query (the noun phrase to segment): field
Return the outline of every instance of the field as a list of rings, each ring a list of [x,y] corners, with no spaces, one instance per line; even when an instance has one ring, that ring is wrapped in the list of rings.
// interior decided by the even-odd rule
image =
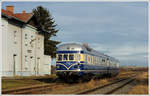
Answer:
[[[20,77],[18,76],[11,78],[13,77],[2,77],[2,89],[13,89],[22,87],[27,86],[36,85],[45,84],[49,84],[49,82],[51,82],[56,78],[57,78],[56,74],[53,74],[49,76],[48,75],[46,76],[24,76]]]
[[[130,91],[128,87],[127,89],[129,90],[128,93],[124,93],[127,94],[148,94],[148,68],[121,68],[120,71],[120,73],[115,77],[108,78],[92,79],[89,81],[83,82],[85,81],[81,81],[74,83],[67,83],[63,81],[59,80],[57,80],[57,75],[56,77],[55,70],[53,70],[54,72],[52,72],[53,74],[49,76],[40,76],[34,77],[36,76],[22,77],[15,77],[11,78],[3,77],[2,80],[2,91],[4,90],[15,89],[25,87],[27,86],[28,87],[36,85],[40,85],[49,84],[51,85],[50,90],[51,91],[47,91],[44,93],[41,94],[75,94],[84,90],[86,90],[91,89],[100,85],[104,85],[113,82],[115,80],[124,78],[128,78],[132,77],[132,74],[139,73],[141,73],[140,74],[136,76],[136,78],[133,83],[134,84],[130,84]],[[34,94],[37,92],[33,93]],[[39,94],[41,93],[36,93]]]
[[[128,94],[148,94],[148,72],[143,72],[143,73],[138,75],[135,82],[136,82],[136,84]]]

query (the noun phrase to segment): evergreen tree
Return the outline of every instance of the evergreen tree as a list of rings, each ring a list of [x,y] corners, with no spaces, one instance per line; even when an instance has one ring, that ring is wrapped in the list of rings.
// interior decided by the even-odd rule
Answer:
[[[51,15],[50,14],[50,13],[47,9],[42,7],[43,6],[38,6],[37,8],[33,9],[33,12],[36,19],[38,23],[37,22],[37,27],[39,34],[45,35],[44,36],[44,54],[47,55],[51,55],[53,59],[54,57],[55,59],[56,53],[56,45],[60,43],[61,42],[55,41],[50,40],[50,37],[55,36],[56,36],[56,34],[59,30],[56,29],[57,24],[55,24],[55,22]]]

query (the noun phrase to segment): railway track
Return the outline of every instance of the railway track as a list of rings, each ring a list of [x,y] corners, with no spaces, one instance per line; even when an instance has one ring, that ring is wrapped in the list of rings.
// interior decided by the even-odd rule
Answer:
[[[127,78],[121,79],[116,81],[105,85],[99,86],[98,87],[87,90],[85,90],[81,92],[77,93],[77,95],[86,94],[112,94],[117,91],[121,88],[127,85],[133,81],[135,80],[135,76],[131,78]]]
[[[4,90],[3,89],[2,94],[30,94],[34,92],[41,91],[46,90],[44,89],[51,90],[51,87],[57,84],[45,84],[43,85],[38,85],[26,87],[20,88],[9,90]]]
[[[131,75],[130,73],[130,77],[128,77],[123,79],[115,80],[114,82],[104,85],[98,86],[98,87],[86,90],[81,91],[83,92],[76,93],[74,93],[78,95],[83,94],[111,94],[116,91],[122,87],[126,86],[128,84],[134,80],[136,75],[137,74],[133,74]],[[64,87],[64,88],[68,86],[70,86],[70,84],[60,83],[55,82],[50,84],[35,85],[22,88],[13,89],[11,90],[2,90],[2,94],[46,94],[47,92],[54,91],[53,89],[58,88],[63,85]],[[79,85],[80,87],[80,84]]]
[[[33,94],[40,93],[44,93],[48,91],[51,91],[53,87],[58,87],[62,85],[67,85],[65,84],[64,83],[59,81],[59,79],[55,78],[57,79],[54,79],[52,83],[48,84],[33,85],[29,86],[21,87],[22,88],[8,89],[2,90],[2,94]]]

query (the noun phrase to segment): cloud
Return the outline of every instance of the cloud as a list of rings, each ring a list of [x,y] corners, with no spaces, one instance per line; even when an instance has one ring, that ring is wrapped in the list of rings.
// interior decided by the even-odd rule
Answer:
[[[114,57],[120,60],[122,65],[129,65],[133,63],[139,65],[137,64],[144,65],[148,66],[148,50],[147,46],[141,45],[140,45],[124,44],[116,46],[111,46],[103,44],[102,44],[92,43],[94,44],[90,44],[93,48],[100,52],[102,52],[106,54]]]

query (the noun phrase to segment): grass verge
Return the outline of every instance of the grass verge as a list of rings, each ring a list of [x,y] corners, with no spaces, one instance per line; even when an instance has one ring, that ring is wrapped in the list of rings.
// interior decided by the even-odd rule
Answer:
[[[22,76],[18,77],[20,76],[12,77],[2,77],[2,90],[7,89],[13,89],[21,87],[29,86],[43,84],[47,84],[51,82],[50,80],[52,80],[52,79],[57,77],[54,73],[53,75],[41,76]]]
[[[137,76],[136,81],[135,79],[136,84],[131,90],[131,91],[127,93],[129,94],[148,94],[148,72],[143,72],[143,73]]]

